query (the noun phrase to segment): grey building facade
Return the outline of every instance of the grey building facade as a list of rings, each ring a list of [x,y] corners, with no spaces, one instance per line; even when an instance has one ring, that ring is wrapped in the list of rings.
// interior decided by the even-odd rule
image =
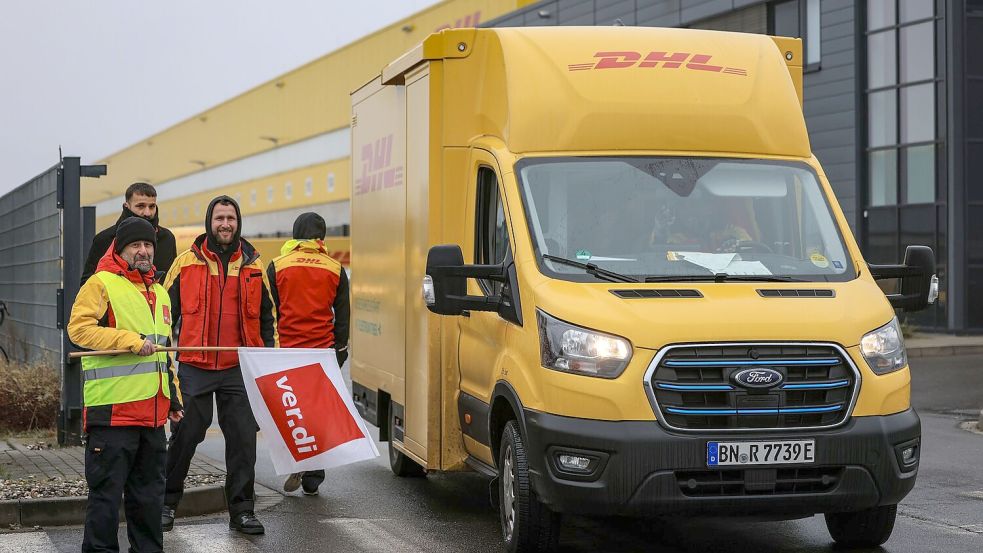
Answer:
[[[923,312],[906,316],[922,329],[963,333],[983,332],[983,0],[543,0],[482,26],[613,25],[684,27],[802,37],[804,52],[804,111],[813,151],[822,165],[869,263],[900,263],[907,245],[929,245],[935,250],[942,289],[939,303]]]

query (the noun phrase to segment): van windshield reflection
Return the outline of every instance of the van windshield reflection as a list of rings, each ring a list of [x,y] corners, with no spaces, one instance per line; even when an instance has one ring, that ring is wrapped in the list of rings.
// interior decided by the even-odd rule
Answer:
[[[597,276],[605,271],[648,282],[680,280],[737,281],[845,281],[854,277],[845,246],[814,172],[804,164],[759,160],[651,157],[575,157],[567,158],[528,158],[516,164],[527,218],[546,275],[573,280],[611,280]],[[558,259],[573,261],[601,269],[589,271]]]

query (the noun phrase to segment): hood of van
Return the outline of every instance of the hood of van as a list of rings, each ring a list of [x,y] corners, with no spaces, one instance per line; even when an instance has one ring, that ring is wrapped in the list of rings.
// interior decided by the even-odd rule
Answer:
[[[813,341],[832,342],[848,347],[858,344],[864,334],[889,322],[895,313],[880,289],[871,281],[859,278],[845,283],[703,283],[647,284],[579,283],[548,279],[534,289],[536,307],[569,323],[625,337],[636,347],[655,349],[674,343],[749,341]],[[687,290],[679,297],[672,291]]]

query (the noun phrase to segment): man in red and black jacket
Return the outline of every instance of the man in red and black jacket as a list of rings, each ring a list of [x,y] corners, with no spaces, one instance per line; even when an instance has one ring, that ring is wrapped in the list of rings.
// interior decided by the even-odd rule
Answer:
[[[277,309],[280,346],[296,348],[334,348],[339,368],[344,364],[348,356],[348,345],[350,312],[348,279],[346,272],[340,263],[328,255],[323,243],[326,233],[325,220],[315,212],[300,214],[293,226],[293,239],[286,242],[281,249],[281,255],[270,262],[266,273]],[[284,483],[284,491],[292,492],[302,485],[304,495],[316,495],[325,475],[323,470],[294,473]]]
[[[277,347],[276,313],[264,271],[255,248],[240,236],[241,215],[238,204],[227,195],[212,199],[206,212],[206,233],[197,238],[191,248],[178,256],[164,280],[175,314],[179,346]],[[254,491],[257,425],[249,404],[236,351],[209,352],[189,351],[178,353],[178,377],[186,415],[172,438],[166,465],[165,504],[161,519],[165,532],[172,528],[176,508],[183,494],[184,482],[197,446],[203,440],[212,420],[213,395],[217,403],[219,424],[225,438],[227,474],[225,488],[230,516],[230,527],[246,534],[262,534],[266,530],[254,515]]]

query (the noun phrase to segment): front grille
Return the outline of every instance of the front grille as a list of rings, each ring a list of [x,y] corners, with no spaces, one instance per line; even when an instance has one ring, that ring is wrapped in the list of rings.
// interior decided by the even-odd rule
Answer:
[[[842,423],[848,415],[858,382],[857,374],[838,347],[821,344],[725,344],[681,346],[672,347],[660,358],[649,379],[650,391],[657,405],[659,418],[670,428],[688,430],[744,430],[827,427]],[[784,380],[777,386],[765,389],[746,388],[731,378],[735,373],[750,368],[768,368],[781,373]]]
[[[675,474],[680,491],[686,496],[695,497],[709,497],[819,493],[829,492],[840,482],[844,467],[811,467],[807,468],[712,470],[686,471],[677,471]]]

